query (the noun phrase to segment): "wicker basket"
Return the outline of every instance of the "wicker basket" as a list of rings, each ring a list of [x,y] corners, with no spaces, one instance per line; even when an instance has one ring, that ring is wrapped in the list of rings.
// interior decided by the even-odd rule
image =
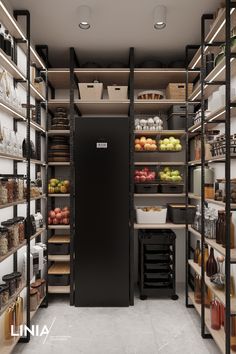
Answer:
[[[169,99],[175,99],[182,100],[184,101],[186,97],[186,84],[184,83],[169,83],[166,89],[166,98]],[[192,93],[193,89],[193,84],[188,84],[188,93],[189,95]]]

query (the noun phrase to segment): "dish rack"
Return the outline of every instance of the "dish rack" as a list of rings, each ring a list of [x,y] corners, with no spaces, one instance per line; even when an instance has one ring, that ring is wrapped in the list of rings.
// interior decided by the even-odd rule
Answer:
[[[226,153],[226,139],[225,134],[224,134],[217,136],[213,141],[209,141],[210,147],[211,145],[211,151],[212,157],[224,157]],[[230,153],[232,154],[236,154],[236,134],[230,136]]]

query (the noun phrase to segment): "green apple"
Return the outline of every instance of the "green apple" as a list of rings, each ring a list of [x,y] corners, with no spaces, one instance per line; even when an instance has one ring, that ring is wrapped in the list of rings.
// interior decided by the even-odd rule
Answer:
[[[167,181],[171,182],[172,181],[172,177],[171,176],[167,176],[166,178],[166,182]]]
[[[169,139],[170,142],[174,142],[176,139],[175,138],[171,136]]]
[[[177,170],[173,170],[175,171],[172,171],[172,176],[179,176],[180,174],[181,173]]]
[[[163,151],[167,150],[166,149],[166,145],[165,144],[161,144],[160,146],[160,150]]]
[[[174,175],[171,177],[173,182],[178,182],[178,176]]]
[[[170,172],[170,168],[169,167],[165,167],[164,170],[165,174],[167,172]]]
[[[182,181],[182,177],[180,176],[176,176],[176,182],[181,182]]]
[[[176,144],[180,144],[180,140],[179,139],[175,139],[176,143]]]
[[[182,145],[180,144],[176,144],[175,147],[176,151],[181,151],[182,149]]]
[[[169,143],[168,145],[167,143],[167,150],[171,151],[174,150],[174,144],[173,143]]]
[[[163,141],[165,145],[169,144],[169,142],[170,142],[168,138],[165,138]]]

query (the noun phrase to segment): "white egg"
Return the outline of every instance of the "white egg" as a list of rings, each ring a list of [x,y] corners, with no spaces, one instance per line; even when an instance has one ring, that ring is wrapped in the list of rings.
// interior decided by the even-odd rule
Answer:
[[[154,119],[150,118],[147,120],[148,125],[153,125],[154,123]]]
[[[143,130],[149,130],[149,127],[146,125],[144,125],[143,128]]]
[[[156,116],[153,118],[155,123],[158,124],[160,120],[161,119],[157,116]]]
[[[136,125],[135,128],[137,130],[142,130],[142,126],[140,125]]]
[[[140,125],[145,126],[146,124],[146,120],[145,119],[141,119],[140,121]]]
[[[140,123],[140,119],[135,119],[135,125],[139,125]]]

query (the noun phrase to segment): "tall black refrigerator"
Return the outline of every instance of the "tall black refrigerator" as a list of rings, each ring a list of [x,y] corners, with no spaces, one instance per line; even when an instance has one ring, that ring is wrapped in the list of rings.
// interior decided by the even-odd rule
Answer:
[[[129,134],[129,125],[128,118],[98,118],[78,117],[75,124],[75,306],[129,306],[129,272],[130,268],[129,257],[130,240],[129,235]]]

